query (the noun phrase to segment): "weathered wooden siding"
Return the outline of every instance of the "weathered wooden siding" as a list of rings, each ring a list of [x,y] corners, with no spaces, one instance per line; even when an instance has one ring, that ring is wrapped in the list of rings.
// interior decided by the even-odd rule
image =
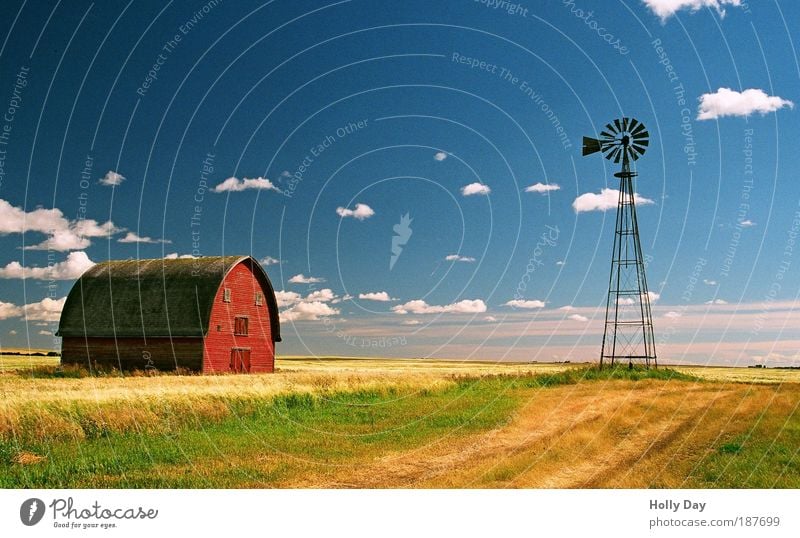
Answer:
[[[198,371],[202,369],[203,342],[202,338],[190,338],[180,337],[168,338],[164,337],[148,338],[146,342],[141,338],[75,337],[63,337],[62,342],[62,350],[61,363],[82,365],[88,368],[96,363],[104,367],[128,370],[144,370],[149,367],[161,370],[174,370],[178,367]]]
[[[269,291],[262,288],[258,280],[246,263],[238,263],[228,274],[218,290],[213,303],[203,354],[203,371],[209,373],[231,371],[231,349],[236,348],[245,348],[250,350],[251,372],[272,372],[274,368],[274,345],[271,332],[270,317],[266,296]],[[236,316],[247,316],[249,319],[248,336],[238,336],[234,334],[234,324]],[[261,305],[256,305],[255,292],[261,292],[265,296]],[[223,302],[224,288],[230,289],[231,297],[230,302]]]

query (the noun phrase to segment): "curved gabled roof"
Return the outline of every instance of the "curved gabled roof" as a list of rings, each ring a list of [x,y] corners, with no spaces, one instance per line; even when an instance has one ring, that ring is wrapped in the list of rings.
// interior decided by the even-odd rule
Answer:
[[[262,286],[270,315],[272,337],[274,341],[281,341],[278,309],[274,291],[268,276],[258,262],[250,256],[209,256],[187,259],[149,259],[115,260],[98,263],[83,274],[70,291],[62,311],[58,332],[58,336],[101,337],[202,337],[207,333],[211,310],[215,296],[227,273],[239,263],[247,263]]]

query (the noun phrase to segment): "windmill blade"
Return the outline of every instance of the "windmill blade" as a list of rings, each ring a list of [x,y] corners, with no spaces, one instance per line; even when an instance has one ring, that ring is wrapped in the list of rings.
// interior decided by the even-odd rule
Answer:
[[[613,134],[611,135],[616,135],[619,131],[619,129],[615,127],[612,123],[608,123],[606,126],[606,130]]]
[[[622,131],[624,132],[628,132],[628,128],[629,118],[625,117],[623,117],[622,122]]]
[[[630,155],[634,161],[638,160],[641,154],[638,152],[633,150],[633,148],[629,148],[629,151]]]
[[[630,122],[628,127],[631,134],[633,137],[636,127],[641,124],[635,118],[631,118]]]
[[[639,146],[635,142],[631,147],[633,150],[639,154],[643,154],[646,150],[646,147]]]
[[[636,139],[635,138],[634,143],[639,145],[642,146],[649,146],[649,138],[647,137],[643,137],[645,138]]]
[[[639,123],[637,127],[634,129],[632,129],[631,134],[634,136],[638,136],[640,132],[646,129],[646,128],[644,124],[643,123]]]
[[[615,135],[604,131],[600,133],[601,137],[601,139],[608,141],[614,141],[615,139]]]
[[[615,125],[617,129],[616,133],[623,131],[619,118],[612,121]]]

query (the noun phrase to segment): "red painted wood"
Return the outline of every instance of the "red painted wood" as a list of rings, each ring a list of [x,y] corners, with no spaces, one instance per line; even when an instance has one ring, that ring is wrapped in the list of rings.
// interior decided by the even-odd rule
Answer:
[[[261,292],[266,296],[268,290],[263,289],[255,275],[246,263],[240,263],[230,270],[217,292],[212,309],[203,352],[203,371],[207,373],[224,372],[231,371],[231,352],[233,348],[245,348],[250,350],[250,372],[274,372],[274,344],[272,340],[270,318],[266,299],[261,306],[256,304],[256,293]],[[235,316],[248,316],[248,335],[234,335]],[[224,288],[230,289],[231,302],[223,302]]]

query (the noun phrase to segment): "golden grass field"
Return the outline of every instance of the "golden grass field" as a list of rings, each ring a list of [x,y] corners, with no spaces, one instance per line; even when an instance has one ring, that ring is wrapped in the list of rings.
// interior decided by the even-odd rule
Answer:
[[[31,370],[58,363],[53,358],[0,357],[0,462],[4,467],[3,487],[525,487],[548,488],[603,487],[796,487],[800,484],[800,370],[676,367],[683,376],[672,378],[582,378],[576,364],[502,364],[424,360],[282,358],[276,362],[276,374],[207,376],[30,377]]]

